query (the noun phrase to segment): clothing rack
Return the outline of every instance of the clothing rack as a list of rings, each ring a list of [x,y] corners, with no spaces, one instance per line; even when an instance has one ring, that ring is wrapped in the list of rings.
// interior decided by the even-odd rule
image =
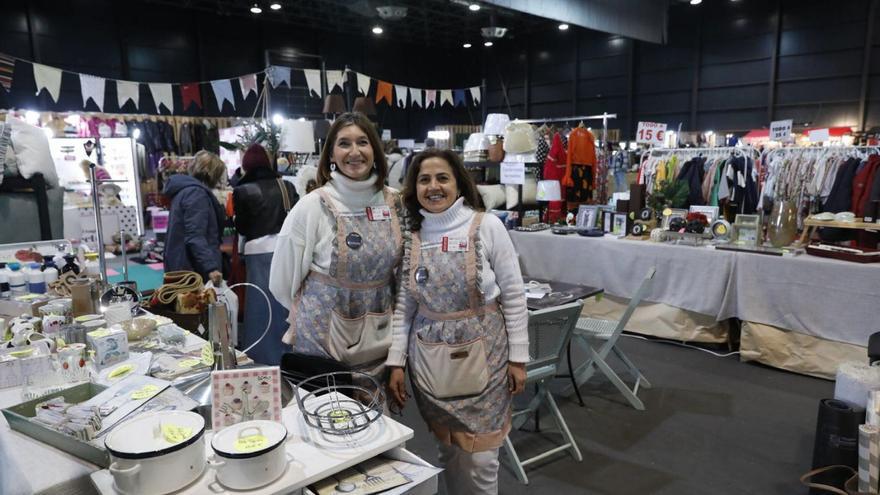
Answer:
[[[826,147],[816,146],[810,146],[806,147],[782,147],[769,150],[763,156],[766,161],[770,161],[771,159],[780,154],[786,155],[795,152],[811,152],[825,155],[856,152],[861,150],[870,151],[880,154],[880,146],[830,146]]]
[[[699,156],[703,155],[714,156],[724,155],[729,153],[744,158],[756,158],[758,154],[757,150],[751,147],[708,147],[706,148],[651,148],[645,151],[641,154],[640,163],[644,162],[646,157],[669,155],[682,155],[689,156],[694,155]]]
[[[607,133],[608,119],[617,119],[617,114],[602,113],[604,114],[582,116],[560,117],[532,119],[515,119],[516,122],[527,123],[537,123],[560,122],[591,120],[602,120],[603,131],[602,136],[602,141],[606,142]]]

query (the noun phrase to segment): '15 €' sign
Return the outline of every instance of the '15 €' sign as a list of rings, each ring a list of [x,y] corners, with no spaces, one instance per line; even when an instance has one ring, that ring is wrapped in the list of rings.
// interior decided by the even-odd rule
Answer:
[[[658,146],[663,146],[665,142],[667,124],[663,123],[645,122],[638,122],[636,139],[637,143],[651,144]]]

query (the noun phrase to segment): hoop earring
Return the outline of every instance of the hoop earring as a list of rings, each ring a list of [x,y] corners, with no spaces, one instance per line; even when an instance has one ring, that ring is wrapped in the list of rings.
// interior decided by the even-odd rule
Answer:
[[[331,162],[329,167],[331,172],[335,172],[336,170],[336,166],[335,162]]]

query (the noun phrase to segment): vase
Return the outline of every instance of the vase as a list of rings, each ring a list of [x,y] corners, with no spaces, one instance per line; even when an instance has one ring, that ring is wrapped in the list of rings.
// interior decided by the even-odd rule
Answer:
[[[794,201],[790,200],[783,200],[774,202],[768,225],[768,238],[772,246],[779,248],[790,245],[797,238],[797,209]]]

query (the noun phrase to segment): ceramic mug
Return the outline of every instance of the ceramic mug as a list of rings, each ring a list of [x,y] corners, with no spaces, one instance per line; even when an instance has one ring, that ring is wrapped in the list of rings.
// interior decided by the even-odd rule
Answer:
[[[42,332],[48,335],[55,334],[59,333],[66,322],[66,318],[62,315],[50,314],[42,317]]]
[[[73,343],[65,347],[58,350],[58,354],[59,360],[63,369],[72,369],[85,366],[85,355],[86,345],[81,343]]]
[[[27,345],[27,338],[29,334],[35,331],[34,325],[29,322],[20,322],[13,325],[12,329],[13,337],[12,342],[13,346],[22,346]]]

